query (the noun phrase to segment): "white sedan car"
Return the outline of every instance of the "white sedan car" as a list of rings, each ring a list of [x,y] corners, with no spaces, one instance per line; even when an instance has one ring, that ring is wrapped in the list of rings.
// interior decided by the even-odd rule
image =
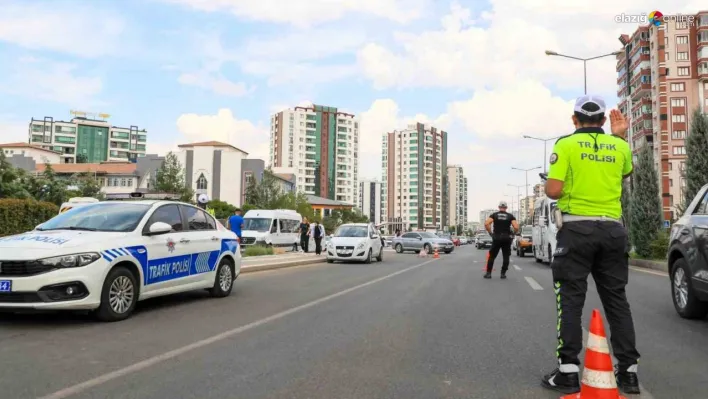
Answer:
[[[359,223],[341,225],[326,245],[326,252],[327,262],[331,263],[335,261],[363,261],[367,263],[371,263],[374,256],[380,263],[383,259],[383,254],[384,250],[381,239],[378,232],[374,229],[373,224]]]
[[[236,235],[225,228],[210,215],[197,207],[188,204],[162,200],[144,201],[111,201],[88,204],[72,209],[53,218],[27,233],[0,238],[0,309],[91,310],[103,321],[116,321],[126,319],[131,315],[138,301],[148,298],[192,290],[206,289],[216,298],[230,295],[234,281],[240,272],[241,258]]]

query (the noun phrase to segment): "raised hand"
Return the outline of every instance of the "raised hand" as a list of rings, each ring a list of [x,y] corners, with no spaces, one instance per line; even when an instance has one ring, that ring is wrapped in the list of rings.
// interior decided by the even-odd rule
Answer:
[[[628,122],[619,110],[613,109],[610,113],[610,122],[611,130],[612,134],[619,136],[626,139],[626,133],[629,128],[629,124]]]

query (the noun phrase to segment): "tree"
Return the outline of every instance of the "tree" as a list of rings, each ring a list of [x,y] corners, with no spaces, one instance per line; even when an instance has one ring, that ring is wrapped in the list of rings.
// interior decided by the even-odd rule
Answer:
[[[30,198],[31,195],[25,186],[24,178],[26,178],[24,171],[15,167],[7,161],[4,153],[0,150],[0,198]]]
[[[101,191],[101,186],[97,178],[93,174],[86,172],[82,173],[76,174],[71,178],[71,185],[77,186],[76,194],[77,196],[86,197],[92,197],[102,200],[106,197]]]
[[[631,222],[630,211],[631,203],[630,192],[631,194],[630,185],[628,182],[623,182],[622,186],[621,201],[622,211],[622,215],[626,229],[629,231],[631,230]]]
[[[165,159],[157,172],[155,189],[160,192],[180,195],[180,201],[193,203],[195,199],[195,194],[191,187],[187,187],[183,167],[175,153],[169,152],[165,157]]]
[[[270,170],[264,171],[260,182],[257,182],[252,175],[247,181],[247,186],[245,192],[245,202],[260,209],[277,209],[282,206],[283,202],[285,201],[283,192],[278,179],[274,176]]]
[[[659,195],[658,174],[654,168],[652,152],[650,146],[644,146],[640,152],[638,161],[633,174],[634,186],[631,193],[630,218],[630,236],[636,252],[640,256],[648,259],[651,255],[651,244],[656,238],[662,226],[661,200]]]
[[[708,116],[704,115],[700,109],[696,109],[692,117],[692,121],[689,134],[685,141],[686,157],[685,169],[683,172],[683,176],[685,183],[685,188],[683,194],[683,202],[679,208],[681,214],[688,206],[702,187],[708,183]]]
[[[216,219],[226,219],[233,215],[237,207],[233,205],[223,201],[217,200],[212,200],[207,203],[207,207],[214,210],[214,212]]]

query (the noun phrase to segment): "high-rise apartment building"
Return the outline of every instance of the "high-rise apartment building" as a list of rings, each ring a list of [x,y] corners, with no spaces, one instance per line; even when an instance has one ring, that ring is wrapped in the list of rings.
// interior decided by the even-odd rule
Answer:
[[[468,219],[467,179],[464,175],[463,167],[458,165],[451,165],[447,167],[447,176],[449,184],[449,219],[446,225],[453,226],[457,226],[458,230],[462,231]]]
[[[389,225],[390,230],[401,229],[401,231],[430,229],[443,230],[446,226],[448,207],[447,154],[447,133],[432,126],[418,123],[409,125],[406,129],[383,134],[382,177],[383,181],[382,196],[382,217]]]
[[[340,112],[334,107],[315,105],[309,107],[297,107],[276,113],[271,118],[269,164],[275,172],[295,174],[297,189],[308,194],[356,205],[359,199],[358,188],[359,118],[354,115]]]
[[[621,35],[620,40],[625,46],[625,52],[619,55],[617,64],[619,108],[624,114],[630,116],[630,130],[628,138],[635,157],[644,146],[650,146],[653,150],[655,167],[658,172],[664,220],[672,220],[676,214],[676,207],[683,202],[683,189],[685,185],[682,176],[686,156],[685,140],[690,131],[691,115],[697,107],[705,113],[708,109],[708,11],[702,11],[694,15],[685,15],[657,26],[653,25],[640,27],[631,35]]]
[[[360,182],[359,190],[360,196],[358,203],[363,215],[368,217],[371,223],[381,224],[382,220],[381,216],[382,212],[382,183],[378,181],[367,180]]]
[[[29,143],[57,152],[62,154],[61,163],[97,163],[109,161],[136,161],[138,157],[145,156],[147,136],[146,130],[133,126],[126,128],[111,126],[107,119],[110,115],[104,114],[89,114],[84,112],[72,111],[74,117],[69,121],[57,121],[50,117],[45,117],[41,119],[31,119],[29,127]]]
[[[498,209],[485,209],[480,211],[479,216],[479,221],[482,226],[483,226],[487,219],[494,213],[498,211]]]

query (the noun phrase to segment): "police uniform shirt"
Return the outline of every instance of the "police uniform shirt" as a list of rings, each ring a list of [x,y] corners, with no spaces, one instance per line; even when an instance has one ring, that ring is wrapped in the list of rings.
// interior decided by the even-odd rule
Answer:
[[[621,198],[623,178],[632,172],[632,153],[628,143],[617,136],[605,134],[602,128],[578,128],[573,134],[562,137],[555,143],[550,159],[548,178],[564,182],[562,193],[556,204],[563,213],[581,216],[603,216],[619,220],[622,215]]]
[[[493,233],[495,236],[500,235],[510,235],[512,222],[516,219],[512,214],[505,212],[500,211],[493,213],[490,217],[493,221]]]

